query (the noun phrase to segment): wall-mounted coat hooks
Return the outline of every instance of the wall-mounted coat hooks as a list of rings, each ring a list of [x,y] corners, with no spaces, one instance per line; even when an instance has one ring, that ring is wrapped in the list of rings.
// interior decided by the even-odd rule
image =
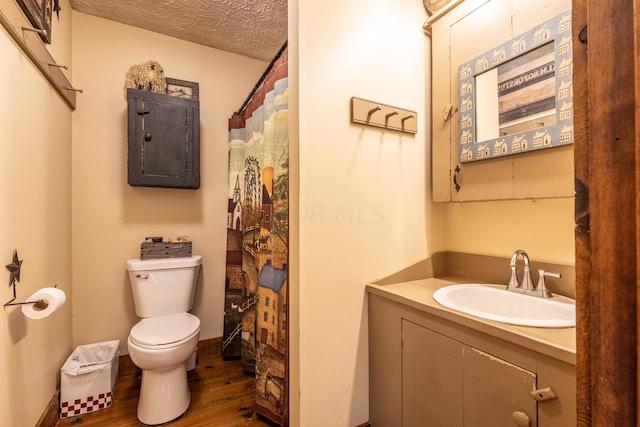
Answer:
[[[351,101],[351,121],[357,123],[399,131],[413,134],[417,133],[417,114],[416,112],[366,100],[352,96]]]
[[[26,17],[16,2],[11,2],[0,10],[0,23],[17,44],[25,53],[28,58],[32,61],[49,83],[64,100],[73,111],[76,107],[76,94],[83,91],[74,88],[62,70],[68,69],[68,67],[58,65],[45,45],[40,36],[48,34],[46,30],[25,26],[25,24],[29,24]]]

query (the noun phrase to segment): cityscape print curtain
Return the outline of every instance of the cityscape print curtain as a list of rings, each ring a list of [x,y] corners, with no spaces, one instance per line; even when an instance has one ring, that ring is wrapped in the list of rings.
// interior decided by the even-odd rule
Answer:
[[[240,358],[245,372],[256,376],[256,401],[258,414],[282,426],[288,424],[288,250],[289,245],[288,222],[288,168],[289,164],[287,52],[285,44],[245,102],[244,106],[229,119],[229,139],[228,146],[229,164],[226,274],[223,350],[223,358]]]

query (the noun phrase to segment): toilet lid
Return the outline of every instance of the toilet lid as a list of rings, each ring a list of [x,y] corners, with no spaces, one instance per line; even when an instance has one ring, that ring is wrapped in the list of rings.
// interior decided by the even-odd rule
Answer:
[[[200,319],[189,313],[180,313],[175,314],[143,319],[132,328],[130,335],[133,341],[141,345],[148,346],[161,346],[179,342],[190,337],[199,331],[200,323]]]

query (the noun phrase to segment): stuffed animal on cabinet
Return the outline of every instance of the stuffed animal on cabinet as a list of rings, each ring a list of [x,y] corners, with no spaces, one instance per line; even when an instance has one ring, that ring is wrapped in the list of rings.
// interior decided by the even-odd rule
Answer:
[[[125,90],[130,88],[158,93],[166,94],[166,80],[164,71],[161,65],[157,62],[151,60],[142,64],[131,66],[126,76]]]

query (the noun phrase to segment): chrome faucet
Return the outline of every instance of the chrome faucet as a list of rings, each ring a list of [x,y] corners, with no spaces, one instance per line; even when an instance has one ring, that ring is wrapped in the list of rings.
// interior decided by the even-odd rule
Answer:
[[[522,249],[518,249],[513,254],[510,261],[511,277],[507,288],[508,290],[529,292],[534,289],[530,268],[529,258],[526,252]],[[519,256],[522,256],[524,264],[523,281],[520,283],[517,276],[517,266],[516,261]]]
[[[551,277],[560,278],[562,274],[547,272],[544,270],[539,270],[539,280],[537,286],[534,286],[530,267],[529,257],[523,249],[518,249],[513,254],[510,263],[511,273],[511,277],[508,285],[507,290],[524,293],[541,297],[552,297],[552,293],[546,288],[545,277]],[[517,267],[516,260],[521,256],[524,263],[524,269],[522,283],[519,282],[517,275]]]

